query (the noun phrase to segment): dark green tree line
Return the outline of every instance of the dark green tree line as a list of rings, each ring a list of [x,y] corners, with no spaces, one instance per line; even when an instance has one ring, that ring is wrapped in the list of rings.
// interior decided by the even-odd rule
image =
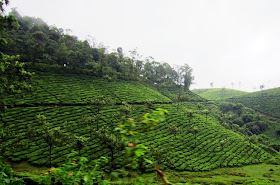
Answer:
[[[20,62],[30,63],[34,66],[39,65],[56,65],[62,68],[66,66],[71,68],[75,71],[77,69],[85,69],[91,74],[98,77],[103,77],[109,80],[123,79],[126,80],[139,80],[153,85],[174,86],[182,86],[184,90],[188,90],[193,81],[192,68],[187,64],[173,68],[167,63],[162,63],[155,61],[153,57],[148,57],[142,61],[140,54],[135,50],[130,51],[130,55],[126,54],[120,46],[115,52],[108,53],[106,46],[93,47],[88,41],[79,40],[76,36],[70,35],[65,30],[52,26],[48,26],[42,19],[26,16],[22,16],[14,8],[10,13],[8,21],[14,17],[18,20],[18,24],[10,24],[8,28],[2,31],[1,35],[4,40],[8,41],[4,47],[1,43],[0,52],[12,55],[20,54]],[[19,24],[19,29],[9,29],[13,27],[18,27]]]

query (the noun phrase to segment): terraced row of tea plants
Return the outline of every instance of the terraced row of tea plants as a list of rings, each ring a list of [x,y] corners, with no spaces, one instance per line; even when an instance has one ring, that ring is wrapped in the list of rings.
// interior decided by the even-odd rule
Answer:
[[[218,100],[226,98],[230,98],[231,97],[244,95],[248,94],[248,92],[231,89],[223,88],[212,88],[210,89],[193,89],[192,92],[208,100]]]
[[[158,125],[153,129],[143,135],[142,142],[151,149],[150,155],[152,155],[155,161],[157,161],[162,169],[201,171],[209,170],[220,167],[233,166],[239,166],[248,164],[264,162],[273,156],[259,147],[245,140],[245,138],[221,126],[213,116],[209,113],[208,117],[198,110],[195,103],[178,103],[176,104],[155,104],[153,108],[160,107],[170,111],[166,121]],[[5,150],[4,157],[13,162],[26,161],[34,165],[47,165],[48,161],[49,148],[47,144],[41,141],[37,138],[30,140],[27,133],[28,125],[32,123],[36,125],[36,116],[39,114],[46,116],[48,121],[55,127],[60,127],[71,135],[84,136],[90,138],[86,147],[81,149],[81,155],[94,159],[104,155],[110,158],[110,151],[102,141],[93,133],[91,137],[89,126],[84,125],[83,118],[87,115],[92,115],[91,106],[67,106],[47,107],[43,107],[9,108],[4,115],[4,121],[8,129],[11,134],[6,138],[5,142],[7,146]],[[113,116],[117,111],[118,105],[105,107],[101,112],[100,127],[111,131],[121,121]],[[57,165],[65,162],[65,155],[71,152],[74,147],[73,142],[69,142],[61,147],[54,147],[52,153],[53,163]],[[147,107],[143,105],[133,105],[134,111],[129,117],[139,119],[144,111],[147,111]],[[196,111],[193,117],[187,117],[182,111],[186,108]],[[115,152],[116,164],[122,163],[122,152]],[[204,108],[215,108],[214,105],[210,105],[203,103]]]
[[[179,106],[198,111],[196,112],[193,118],[189,118],[178,110],[178,106],[174,105],[165,105],[160,107],[169,110],[170,114],[167,119],[166,123],[162,123],[153,130],[145,134],[145,143],[157,151],[164,151],[163,157],[159,163],[162,164],[162,168],[169,168],[182,171],[202,171],[209,170],[214,168],[230,166],[240,166],[248,164],[262,162],[268,159],[271,156],[258,146],[254,145],[238,134],[221,126],[214,117],[210,116],[207,120],[205,115],[197,109],[195,103],[184,103]],[[175,125],[178,129],[176,136],[172,130],[169,125]],[[210,108],[209,106],[205,106],[206,108]],[[157,138],[153,140],[152,138]]]
[[[273,88],[275,89],[270,89],[256,92],[241,96],[226,99],[226,101],[232,102],[235,103],[241,103],[248,107],[252,108],[262,113],[267,114],[274,117],[280,118],[280,88]]]
[[[160,93],[154,88],[150,86],[142,84],[139,82],[129,81],[131,82],[123,81],[119,81],[109,82],[104,79],[98,79],[88,76],[84,75],[66,74],[57,74],[37,72],[34,76],[32,82],[33,90],[30,92],[26,92],[23,97],[18,99],[16,103],[18,105],[59,104],[88,104],[92,99],[102,95],[112,99],[114,102],[119,103],[125,102],[132,103],[141,103],[149,101],[155,103],[168,103],[172,102],[170,99]],[[15,97],[11,97],[6,100],[13,100]]]

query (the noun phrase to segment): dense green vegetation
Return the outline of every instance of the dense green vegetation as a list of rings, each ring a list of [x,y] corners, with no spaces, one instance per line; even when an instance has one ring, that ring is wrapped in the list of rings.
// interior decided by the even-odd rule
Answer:
[[[231,89],[223,88],[212,88],[210,89],[193,89],[192,92],[193,92],[204,98],[208,100],[218,100],[226,98],[234,97],[236,96],[248,94],[248,92]]]
[[[0,51],[10,55],[20,55],[20,62],[32,63],[32,65],[39,64],[46,64],[58,67],[59,66],[63,67],[67,66],[71,70],[76,72],[82,70],[86,71],[96,77],[102,77],[111,80],[121,79],[126,80],[139,80],[151,84],[155,84],[165,86],[183,85],[185,90],[188,90],[193,80],[192,69],[188,64],[173,68],[167,63],[162,63],[155,61],[152,57],[148,57],[143,60],[137,52],[137,50],[130,51],[129,55],[125,53],[121,47],[120,47],[114,52],[109,53],[106,47],[101,45],[96,47],[92,40],[81,41],[75,36],[70,35],[62,29],[47,25],[42,19],[25,16],[21,16],[14,8],[10,15],[16,17],[20,26],[19,29],[7,29],[2,36],[9,42],[4,46],[0,44]]]
[[[203,90],[202,97],[188,90],[193,79],[192,70],[187,64],[174,69],[166,63],[159,63],[150,58],[141,60],[136,50],[130,52],[131,57],[127,57],[120,47],[116,52],[108,53],[105,47],[95,47],[87,41],[80,41],[74,36],[66,34],[64,30],[49,26],[40,19],[20,15],[15,9],[11,14],[17,18],[20,26],[19,30],[11,29],[18,26],[1,26],[1,39],[6,45],[0,44],[1,63],[0,68],[1,77],[0,120],[1,133],[0,138],[1,145],[0,182],[6,184],[23,183],[22,179],[15,177],[15,173],[2,160],[16,166],[23,163],[32,168],[49,166],[48,172],[21,173],[20,175],[32,177],[33,181],[38,181],[44,184],[56,183],[69,184],[102,184],[115,183],[134,184],[161,183],[150,174],[155,170],[152,164],[158,164],[160,169],[170,173],[166,176],[174,182],[205,183],[206,179],[190,179],[189,173],[206,174],[199,177],[213,176],[220,173],[211,171],[218,168],[237,167],[253,164],[266,163],[279,164],[280,139],[271,133],[279,128],[277,119],[272,120],[239,103],[210,102],[205,99],[216,100],[246,93],[223,89]],[[269,166],[273,171],[263,173],[264,178],[250,178],[234,181],[217,180],[216,183],[229,183],[242,182],[263,183],[280,182],[275,178],[279,173],[277,166]],[[15,18],[0,15],[0,19],[7,19],[9,25],[16,24]],[[27,62],[24,69],[22,63],[16,61],[19,57],[9,55],[21,54],[20,61]],[[233,176],[246,176],[245,172],[232,172]],[[1,0],[1,13],[8,1]],[[269,94],[262,91],[262,98]],[[31,73],[26,71],[35,72],[30,82]],[[220,174],[230,175],[230,173],[221,172]],[[208,179],[207,183],[214,183]]]
[[[156,150],[160,150],[170,147],[169,152],[165,152],[161,167],[165,169],[199,171],[208,170],[222,166],[238,166],[247,164],[263,162],[272,156],[256,145],[252,144],[244,137],[224,128],[222,125],[218,124],[214,117],[209,116],[207,123],[204,115],[197,113],[191,119],[177,111],[177,104],[165,105],[154,105],[167,109],[171,113],[167,116],[167,120],[145,134],[142,139],[144,144]],[[36,124],[36,117],[38,114],[45,115],[53,127],[66,127],[67,131],[78,136],[83,136],[91,138],[89,142],[87,146],[82,149],[81,154],[92,159],[109,155],[108,149],[104,148],[100,140],[94,136],[90,136],[89,129],[86,125],[83,125],[83,116],[91,113],[90,107],[70,106],[62,107],[39,107],[17,108],[10,108],[4,115],[5,121],[9,126],[9,130],[12,136],[9,140],[9,145],[4,154],[5,158],[15,162],[26,160],[35,165],[44,165],[48,164],[48,145],[43,142],[30,142],[26,133],[30,124]],[[101,127],[108,129],[118,125],[119,121],[113,117],[113,113],[116,112],[117,106],[111,106],[103,110],[100,122]],[[55,147],[53,151],[53,163],[60,164],[65,162],[65,155],[72,151],[67,144],[62,147]],[[138,118],[145,109],[145,105],[134,105],[135,111],[131,117]],[[175,137],[170,131],[168,126],[172,123],[176,123],[180,131]],[[196,109],[196,104],[192,103],[184,103],[179,106]],[[194,125],[199,129],[196,135],[190,132]],[[225,142],[222,147],[221,141]]]
[[[89,104],[92,99],[102,95],[110,98],[116,103],[120,103],[124,102],[131,103],[141,103],[145,102],[162,103],[168,103],[172,102],[171,100],[157,91],[154,87],[147,85],[141,83],[136,81],[130,81],[128,82],[123,80],[113,81],[112,82],[102,78],[98,78],[86,75],[78,74],[56,74],[44,72],[37,72],[33,75],[33,79],[31,84],[34,89],[30,92],[26,92],[23,97],[18,99],[16,103],[18,105],[39,105],[58,104],[62,105],[67,104]],[[11,101],[13,98],[11,95]]]
[[[280,88],[274,88],[272,89],[264,90],[248,94],[248,95],[239,96],[226,99],[226,101],[228,101],[238,103],[238,102],[244,104],[245,106],[250,107],[262,113],[278,118],[280,118],[280,113],[279,108],[280,110]]]

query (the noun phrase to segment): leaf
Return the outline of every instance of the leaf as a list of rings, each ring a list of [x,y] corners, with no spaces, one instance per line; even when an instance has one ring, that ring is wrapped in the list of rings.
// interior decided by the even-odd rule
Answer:
[[[154,162],[146,158],[144,158],[145,161],[150,164],[154,164],[152,163]]]
[[[5,66],[1,65],[0,67],[2,72],[6,71],[5,70]]]
[[[135,151],[135,155],[138,157],[139,157],[145,154],[145,151],[141,149],[139,149]]]

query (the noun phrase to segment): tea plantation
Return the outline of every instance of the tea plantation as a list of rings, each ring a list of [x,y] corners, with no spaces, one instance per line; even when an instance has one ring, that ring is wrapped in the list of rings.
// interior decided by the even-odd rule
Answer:
[[[262,113],[278,118],[280,118],[280,88],[272,88],[274,89],[270,89],[256,92],[245,95],[229,98],[225,100],[227,101],[237,103],[241,103],[248,107],[250,107]]]
[[[206,171],[221,167],[232,167],[265,162],[273,157],[259,145],[251,143],[246,137],[227,129],[222,126],[216,116],[217,106],[188,91],[183,94],[185,98],[183,102],[173,103],[179,90],[163,88],[158,91],[153,87],[136,82],[117,81],[109,82],[103,79],[97,79],[82,75],[65,75],[46,73],[37,73],[32,82],[33,92],[26,92],[23,98],[19,99],[14,107],[10,107],[3,115],[3,121],[11,134],[0,142],[5,142],[4,158],[9,161],[14,162],[28,161],[31,165],[47,166],[49,161],[49,146],[40,140],[40,135],[30,140],[27,133],[29,124],[37,126],[36,115],[44,115],[53,128],[58,126],[66,133],[71,135],[82,136],[89,138],[88,144],[81,149],[81,155],[93,159],[103,156],[110,158],[111,152],[95,133],[90,134],[90,129],[84,120],[87,116],[93,116],[95,106],[89,104],[91,99],[103,95],[114,100],[117,104],[104,107],[100,112],[99,127],[108,131],[112,130],[123,120],[115,115],[124,100],[132,105],[133,112],[126,116],[139,120],[142,114],[158,107],[169,110],[166,121],[159,124],[153,129],[145,133],[141,138],[141,142],[150,148],[150,157],[159,164],[161,169],[166,169],[178,171]],[[53,165],[59,165],[65,162],[65,156],[70,153],[74,145],[69,141],[66,145],[53,147],[52,160]],[[116,165],[121,165],[123,155],[119,152],[114,152]],[[207,115],[198,107],[198,101],[204,109],[210,110]],[[191,110],[194,114],[188,115],[183,110]],[[148,101],[154,104],[144,104]],[[95,122],[93,130],[97,126]]]
[[[272,157],[271,155],[258,146],[251,143],[243,137],[232,131],[227,130],[217,122],[215,118],[210,116],[207,121],[204,115],[197,113],[190,119],[177,111],[177,104],[156,104],[155,107],[162,107],[170,112],[166,121],[158,125],[152,130],[147,132],[142,139],[144,144],[155,151],[160,151],[168,148],[168,152],[165,152],[159,162],[162,169],[170,169],[178,171],[200,171],[209,170],[220,167],[235,166],[239,166],[263,162]],[[35,118],[38,114],[45,115],[53,127],[65,127],[70,126],[67,131],[74,135],[81,136],[90,137],[88,126],[82,124],[84,116],[91,114],[90,107],[86,106],[65,106],[49,107],[44,107],[10,108],[4,115],[4,121],[9,124],[9,129],[13,136],[8,140],[9,144],[3,156],[13,162],[27,161],[34,165],[47,165],[49,160],[48,155],[49,149],[47,143],[39,142],[39,138],[34,141],[30,141],[26,135],[28,124],[37,122]],[[93,134],[87,146],[81,150],[82,155],[94,159],[103,156],[110,156],[109,150],[102,143],[97,137]],[[113,118],[113,113],[117,111],[117,106],[110,106],[103,110],[100,122],[101,127],[108,128],[115,127],[120,121]],[[52,155],[53,159],[53,163],[57,165],[65,162],[65,155],[71,152],[72,148],[69,142],[68,144],[61,147],[55,147]],[[135,112],[130,116],[137,119],[145,109],[144,105],[134,105]],[[175,137],[168,126],[175,123],[179,131]],[[193,103],[183,103],[182,106],[195,110],[196,105]],[[197,133],[192,133],[191,130],[193,126],[197,127]]]
[[[129,82],[125,81],[121,81],[108,82],[107,80],[100,78],[95,78],[86,75],[64,74],[39,73],[37,72],[34,76],[32,82],[33,91],[25,93],[24,97],[17,100],[16,105],[45,105],[52,104],[54,105],[59,104],[63,105],[68,104],[86,104],[90,103],[91,99],[95,98],[102,95],[111,98],[114,102],[119,103],[125,102],[130,103],[142,103],[147,101],[155,103],[171,103],[172,101],[168,98],[160,93],[154,88],[150,86],[145,85],[138,82],[131,81]],[[11,97],[6,101],[12,101],[15,97]]]

